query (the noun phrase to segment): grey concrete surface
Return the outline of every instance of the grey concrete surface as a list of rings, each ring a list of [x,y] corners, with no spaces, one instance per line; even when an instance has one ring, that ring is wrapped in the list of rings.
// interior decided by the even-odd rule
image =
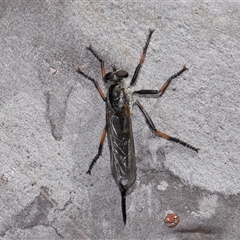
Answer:
[[[0,0],[0,69],[1,73],[0,150],[0,233],[1,239],[190,239],[239,239],[240,191],[239,137],[240,133],[239,61],[240,55],[240,3],[229,1],[83,1],[8,1]],[[149,129],[137,108],[133,109],[133,123],[138,170],[136,183],[127,196],[127,225],[123,225],[120,204],[120,193],[110,173],[108,145],[105,141],[103,154],[95,166],[91,177],[85,174],[91,161],[97,152],[100,136],[105,123],[105,106],[92,83],[80,76],[75,70],[80,65],[85,72],[98,80],[102,89],[106,91],[101,80],[99,64],[86,49],[90,42],[106,63],[106,68],[110,71],[112,63],[127,71],[131,77],[138,63],[148,32],[148,28],[155,28],[146,59],[135,89],[159,89],[167,78],[186,64],[190,69],[173,82],[162,98],[138,98],[149,114],[159,130],[188,142],[201,149],[198,154],[181,146],[156,137]],[[169,228],[163,223],[167,212],[175,212],[180,218],[180,223],[174,228]]]

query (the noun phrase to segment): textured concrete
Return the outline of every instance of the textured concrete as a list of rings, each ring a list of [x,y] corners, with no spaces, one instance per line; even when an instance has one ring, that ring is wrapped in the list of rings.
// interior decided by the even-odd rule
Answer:
[[[208,1],[165,1],[94,1],[8,1],[0,0],[0,44],[1,54],[0,63],[1,81],[0,96],[1,100],[0,123],[0,233],[1,239],[174,239],[239,239],[240,187],[239,141],[240,131],[239,65],[240,53],[240,4],[227,1],[220,3]],[[159,89],[166,79],[186,64],[190,69],[173,82],[162,98],[138,98],[149,114],[159,130],[188,142],[201,149],[198,154],[177,144],[160,139],[151,132],[137,108],[133,108],[133,122],[138,170],[136,183],[127,196],[127,226],[122,223],[119,191],[111,175],[107,140],[105,144],[103,154],[93,169],[91,177],[85,174],[92,159],[96,155],[102,130],[105,124],[105,107],[93,84],[74,71],[80,65],[84,71],[99,81],[101,87],[105,91],[100,75],[99,63],[85,48],[91,43],[106,62],[106,68],[110,71],[112,63],[127,71],[131,77],[138,63],[148,32],[148,28],[155,29],[144,66],[135,89]],[[180,218],[180,223],[174,228],[168,228],[164,223],[165,215],[174,211]]]

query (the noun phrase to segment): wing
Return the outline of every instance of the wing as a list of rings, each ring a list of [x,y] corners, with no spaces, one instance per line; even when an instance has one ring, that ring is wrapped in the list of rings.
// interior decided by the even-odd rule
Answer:
[[[134,144],[131,119],[129,105],[125,103],[119,111],[114,111],[107,105],[107,130],[108,140],[110,151],[110,157],[111,167],[112,173],[116,182],[120,189],[127,190],[132,186],[135,181],[136,177],[136,164],[135,155]]]

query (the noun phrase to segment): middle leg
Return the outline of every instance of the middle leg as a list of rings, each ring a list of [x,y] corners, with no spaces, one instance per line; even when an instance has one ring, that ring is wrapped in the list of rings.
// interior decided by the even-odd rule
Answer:
[[[80,67],[78,67],[78,69],[76,71],[89,80],[93,82],[96,88],[103,100],[104,101],[106,101],[106,98],[97,81],[86,74],[82,71]]]
[[[141,90],[135,91],[132,93],[139,94],[149,94],[162,96],[173,79],[178,77],[180,75],[185,71],[189,69],[184,65],[182,69],[175,74],[170,77],[159,90]]]

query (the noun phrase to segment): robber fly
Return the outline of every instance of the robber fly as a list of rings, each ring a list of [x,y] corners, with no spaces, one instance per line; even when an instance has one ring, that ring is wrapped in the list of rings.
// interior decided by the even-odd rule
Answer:
[[[149,43],[154,30],[149,29],[149,34],[138,65],[135,70],[129,86],[124,81],[128,76],[128,72],[121,70],[112,65],[112,72],[105,73],[104,61],[99,56],[93,49],[91,45],[87,48],[97,59],[101,65],[101,70],[102,78],[108,88],[108,91],[106,97],[105,95],[99,86],[98,82],[83,72],[80,67],[76,71],[89,80],[93,82],[103,101],[106,102],[106,124],[103,130],[97,155],[95,156],[90,165],[87,174],[91,175],[91,171],[98,158],[101,156],[104,142],[107,133],[110,152],[110,158],[111,170],[116,183],[120,190],[121,194],[122,212],[124,224],[126,224],[126,192],[134,183],[136,179],[136,164],[134,144],[131,119],[132,105],[136,105],[140,110],[145,118],[147,124],[152,131],[158,136],[171,141],[176,142],[197,152],[200,148],[196,148],[178,138],[172,137],[162,132],[158,131],[150,117],[139,101],[133,99],[133,95],[139,94],[140,95],[145,95],[162,96],[172,80],[187,70],[186,65],[178,72],[169,78],[159,90],[140,90],[131,92],[130,88],[135,84],[142,66],[144,62]]]

